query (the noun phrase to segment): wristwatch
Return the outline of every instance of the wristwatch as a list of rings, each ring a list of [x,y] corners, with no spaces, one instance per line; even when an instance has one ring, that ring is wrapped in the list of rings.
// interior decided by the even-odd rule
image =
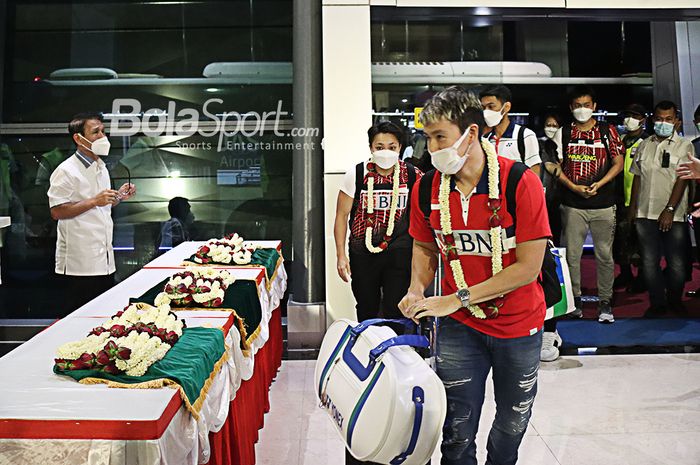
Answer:
[[[467,308],[469,306],[470,302],[470,293],[469,289],[465,288],[461,289],[459,289],[456,293],[456,295],[460,301],[463,308]]]
[[[675,207],[670,205],[667,205],[665,208],[665,210],[670,212],[673,213],[675,211]]]

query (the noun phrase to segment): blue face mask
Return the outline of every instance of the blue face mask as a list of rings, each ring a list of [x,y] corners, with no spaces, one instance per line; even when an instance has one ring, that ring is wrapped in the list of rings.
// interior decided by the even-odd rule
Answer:
[[[658,121],[654,123],[654,130],[656,134],[660,137],[668,137],[672,135],[674,128],[674,124],[665,122]]]

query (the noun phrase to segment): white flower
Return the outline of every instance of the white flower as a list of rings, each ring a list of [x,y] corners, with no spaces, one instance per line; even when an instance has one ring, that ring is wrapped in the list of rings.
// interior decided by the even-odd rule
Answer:
[[[391,200],[388,225],[386,233],[387,236],[392,236],[395,224],[396,214],[398,204],[400,181],[400,165],[398,161],[394,166],[393,177],[392,197]],[[367,206],[367,213],[371,215],[374,211],[374,177],[370,175],[368,179]],[[367,227],[365,234],[365,244],[367,249],[373,253],[379,253],[385,250],[380,247],[375,247],[372,243],[373,227]]]

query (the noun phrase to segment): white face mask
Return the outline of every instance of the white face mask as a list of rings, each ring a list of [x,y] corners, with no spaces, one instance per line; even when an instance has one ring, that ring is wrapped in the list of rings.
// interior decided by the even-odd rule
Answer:
[[[463,156],[459,156],[458,149],[468,135],[469,133],[469,127],[463,134],[452,146],[441,149],[434,152],[429,152],[431,156],[431,160],[434,167],[443,174],[452,175],[458,172],[463,166],[469,156],[470,145]]]
[[[629,131],[635,131],[641,127],[641,121],[636,118],[632,117],[626,117],[624,120],[624,125],[626,130]]]
[[[372,161],[376,163],[380,168],[384,169],[388,169],[394,166],[398,161],[399,153],[392,150],[385,149],[383,150],[378,150],[372,153]]]
[[[488,109],[484,109],[483,113],[486,125],[489,127],[494,127],[498,125],[503,119],[503,115],[500,111],[496,111]]]
[[[89,150],[94,154],[103,157],[108,156],[109,152],[111,146],[109,141],[106,136],[96,140],[92,142],[90,148],[82,144],[81,145]],[[80,137],[88,142],[90,142],[89,140],[80,134],[79,133],[79,137]]]
[[[547,138],[552,139],[553,139],[558,129],[557,127],[553,127],[549,126],[544,128],[544,132]]]
[[[580,123],[585,123],[591,119],[593,113],[593,109],[581,107],[582,108],[577,108],[572,111],[574,118]]]

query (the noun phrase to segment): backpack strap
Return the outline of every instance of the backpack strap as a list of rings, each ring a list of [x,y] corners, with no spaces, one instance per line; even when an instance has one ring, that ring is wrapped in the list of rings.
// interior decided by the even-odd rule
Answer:
[[[404,162],[405,164],[407,169],[408,181],[408,186],[409,192],[413,187],[417,179],[416,169],[414,165],[409,162],[405,161]]]
[[[433,169],[423,175],[419,184],[419,206],[428,224],[430,224],[431,204],[431,195],[433,182],[437,171]]]
[[[611,164],[611,155],[609,146],[610,132],[610,125],[606,122],[598,122],[600,132],[602,141],[605,147],[606,152],[608,160]]]
[[[571,140],[571,133],[572,131],[571,124],[565,124],[562,128],[562,134],[561,149],[562,161],[565,161],[568,156],[568,147]]]
[[[507,210],[513,219],[513,227],[515,227],[516,221],[516,192],[518,184],[524,173],[528,168],[525,164],[517,162],[511,166],[508,176],[505,196],[506,198]]]
[[[517,146],[520,157],[522,163],[525,163],[526,155],[526,149],[524,139],[525,126],[519,125],[518,124],[519,128],[517,138]]]
[[[355,167],[356,171],[355,176],[355,193],[351,210],[349,220],[351,226],[360,203],[361,193],[364,186],[364,162],[360,162]]]

